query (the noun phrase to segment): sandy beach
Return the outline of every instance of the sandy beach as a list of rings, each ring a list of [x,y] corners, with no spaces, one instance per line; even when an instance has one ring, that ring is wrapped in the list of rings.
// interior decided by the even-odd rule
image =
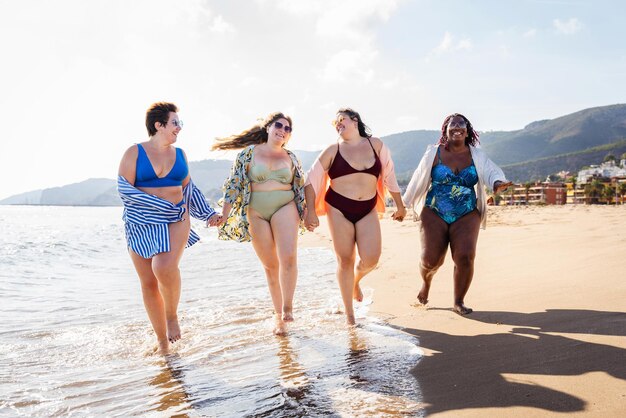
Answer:
[[[564,206],[489,207],[487,229],[480,232],[474,279],[465,303],[476,311],[464,318],[452,312],[452,261],[449,255],[434,279],[427,308],[417,304],[416,295],[422,283],[417,270],[420,252],[419,224],[410,218],[401,223],[391,221],[388,215],[381,221],[383,233],[383,252],[378,268],[362,281],[362,287],[375,289],[370,313],[417,337],[426,356],[410,371],[419,382],[423,395],[423,405],[428,416],[455,417],[512,416],[555,416],[566,413],[576,416],[612,417],[626,414],[626,207],[568,205]],[[321,227],[301,237],[301,244],[309,246],[332,246],[325,217],[321,217]]]

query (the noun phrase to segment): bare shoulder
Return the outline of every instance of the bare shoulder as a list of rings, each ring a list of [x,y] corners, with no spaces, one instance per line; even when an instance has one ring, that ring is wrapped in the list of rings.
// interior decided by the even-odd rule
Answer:
[[[134,184],[135,172],[135,167],[138,155],[138,149],[137,145],[131,145],[125,152],[121,160],[118,172],[118,174],[124,177],[132,184]]]
[[[323,150],[320,155],[320,159],[329,159],[333,157],[336,153],[338,148],[338,144],[336,143],[330,145]]]
[[[319,154],[318,158],[321,163],[323,167],[326,171],[331,164],[337,152],[338,144],[332,144],[327,147]]]
[[[377,152],[378,153],[380,153],[384,144],[382,140],[380,138],[376,137],[371,137],[369,138],[372,145]]]
[[[135,144],[127,148],[123,155],[122,160],[131,159],[136,159],[138,155],[138,146]]]

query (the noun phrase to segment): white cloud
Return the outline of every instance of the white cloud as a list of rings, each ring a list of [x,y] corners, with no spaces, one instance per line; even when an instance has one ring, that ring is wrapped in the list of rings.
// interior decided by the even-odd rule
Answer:
[[[221,33],[234,32],[235,32],[234,26],[231,24],[225,21],[221,15],[218,15],[218,16],[214,18],[210,25],[209,29],[213,32]]]
[[[471,50],[472,48],[472,43],[470,39],[461,39],[456,46],[456,49],[459,50]]]
[[[317,13],[320,9],[321,5],[319,2],[309,1],[279,0],[277,1],[277,7],[291,14],[301,16],[309,15],[313,13]]]
[[[511,56],[512,56],[510,47],[507,45],[500,45],[498,48],[498,53],[500,57],[506,59],[511,58]]]
[[[453,40],[452,35],[448,32],[444,33],[444,37],[440,43],[434,50],[434,52],[438,53],[442,53],[447,51],[451,49]]]
[[[257,83],[261,83],[258,77],[254,76],[249,76],[240,81],[239,86],[243,88],[250,87],[257,85]]]
[[[372,65],[378,52],[370,50],[363,49],[361,50],[340,50],[331,57],[322,71],[321,75],[321,79],[326,82],[339,82],[351,79],[365,84],[369,83],[373,80],[375,72],[372,68]]]
[[[581,22],[576,18],[571,18],[565,22],[558,19],[553,19],[553,25],[558,32],[562,34],[569,35],[575,34],[581,30],[583,26]]]
[[[528,30],[522,35],[526,38],[532,38],[536,36],[537,34],[537,30],[534,28],[532,28]]]
[[[473,46],[471,39],[467,38],[462,39],[455,43],[455,40],[452,34],[446,31],[443,38],[437,47],[434,48],[432,52],[438,55],[443,54],[449,52],[461,50],[471,50]]]
[[[398,1],[386,0],[346,0],[339,2],[333,1],[329,1],[322,10],[316,25],[316,31],[319,36],[345,38],[353,41],[357,41],[371,37],[371,32],[370,25],[373,18],[384,22],[388,20],[391,14],[398,7]]]
[[[383,80],[380,86],[383,90],[391,90],[397,88],[400,82],[400,80],[396,77],[397,78]]]

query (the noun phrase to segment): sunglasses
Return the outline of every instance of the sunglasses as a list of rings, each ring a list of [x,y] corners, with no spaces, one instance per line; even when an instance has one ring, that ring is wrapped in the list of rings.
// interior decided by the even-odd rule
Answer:
[[[450,128],[455,128],[453,127],[462,128],[466,128],[467,126],[466,121],[454,122],[451,121],[448,126]]]
[[[183,121],[181,120],[172,119],[171,122],[174,126],[178,128],[182,128],[183,126]]]
[[[348,118],[348,117],[344,115],[340,115],[340,116],[333,120],[331,123],[333,126],[334,127],[341,123]],[[351,119],[350,117],[349,119]]]
[[[274,122],[274,127],[277,129],[285,129],[283,130],[287,133],[291,133],[292,132],[292,128],[288,125],[284,125],[284,124],[278,121]]]

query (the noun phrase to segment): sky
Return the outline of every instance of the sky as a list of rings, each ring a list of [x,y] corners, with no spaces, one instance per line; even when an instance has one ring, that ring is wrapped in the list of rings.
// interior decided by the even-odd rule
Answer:
[[[282,111],[292,116],[294,129],[289,149],[315,151],[337,141],[330,122],[339,107],[354,107],[377,137],[417,129],[439,129],[445,116],[456,111],[465,114],[479,131],[517,130],[534,121],[554,118],[590,107],[626,102],[626,4],[620,0],[235,0],[0,0],[0,112],[3,116],[0,161],[0,199],[22,192],[69,184],[96,177],[115,178],[122,153],[132,144],[146,140],[145,111],[153,101],[170,101],[177,104],[184,127],[177,142],[191,161],[231,157],[221,152],[209,152],[213,139],[242,131],[273,111]]]

